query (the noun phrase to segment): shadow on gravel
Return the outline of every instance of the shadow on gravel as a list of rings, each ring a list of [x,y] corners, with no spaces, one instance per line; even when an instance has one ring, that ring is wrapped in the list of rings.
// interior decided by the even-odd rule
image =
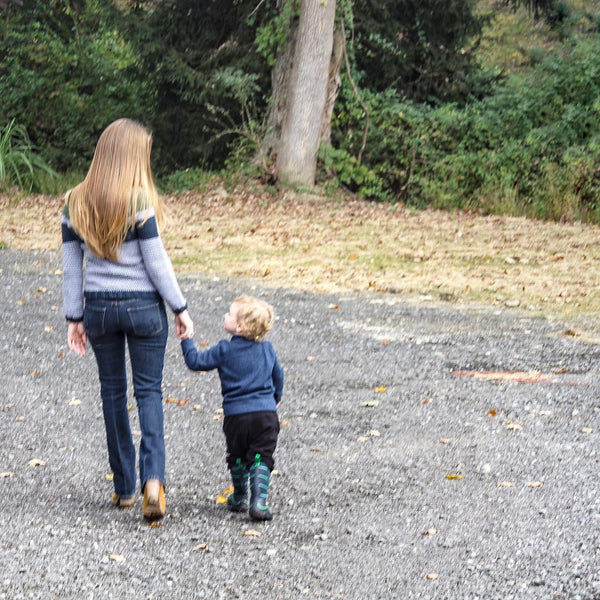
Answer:
[[[172,328],[167,351],[164,394],[167,443],[167,517],[159,528],[142,522],[140,500],[130,512],[113,509],[95,363],[91,353],[82,360],[67,352],[65,327],[61,310],[60,255],[0,251],[0,255],[2,363],[0,381],[4,393],[0,416],[0,598],[298,598],[381,599],[528,598],[600,598],[599,347],[565,335],[561,323],[523,317],[513,313],[409,305],[381,295],[332,296],[258,287],[242,282],[180,279],[197,328],[196,342],[214,343],[222,337],[222,316],[232,297],[243,292],[263,295],[275,308],[278,317],[271,338],[286,372],[286,384],[280,412],[282,427],[270,500],[276,515],[271,523],[254,524],[214,502],[228,484],[221,427],[219,382],[216,375],[187,371]],[[132,430],[139,428],[132,397]],[[529,373],[529,382],[506,372]]]

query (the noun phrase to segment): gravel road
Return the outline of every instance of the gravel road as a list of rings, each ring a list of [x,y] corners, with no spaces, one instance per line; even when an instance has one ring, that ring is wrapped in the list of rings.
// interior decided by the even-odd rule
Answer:
[[[256,524],[216,503],[217,496],[228,486],[217,375],[188,372],[171,326],[164,382],[167,459],[167,516],[159,528],[142,521],[140,498],[130,512],[114,509],[95,364],[91,351],[83,360],[68,352],[61,308],[60,254],[0,251],[0,384],[5,391],[0,407],[0,598],[65,598],[356,599],[600,599],[599,369],[600,347],[572,334],[564,323],[528,317],[514,311],[407,303],[385,295],[330,295],[256,287],[245,282],[180,278],[197,329],[196,342],[214,343],[223,336],[222,317],[231,299],[240,293],[262,295],[274,305],[278,317],[271,338],[287,375],[280,415],[282,427],[269,500],[276,515],[272,522]],[[131,410],[132,429],[138,429],[136,410]]]

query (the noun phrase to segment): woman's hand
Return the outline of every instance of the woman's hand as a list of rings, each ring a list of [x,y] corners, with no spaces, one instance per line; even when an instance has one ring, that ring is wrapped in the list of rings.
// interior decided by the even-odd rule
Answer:
[[[193,322],[187,310],[175,315],[176,332],[180,340],[192,338],[194,334],[194,329]]]
[[[68,345],[70,349],[80,356],[84,356],[86,352],[87,338],[83,322],[69,322],[67,338],[68,338]]]

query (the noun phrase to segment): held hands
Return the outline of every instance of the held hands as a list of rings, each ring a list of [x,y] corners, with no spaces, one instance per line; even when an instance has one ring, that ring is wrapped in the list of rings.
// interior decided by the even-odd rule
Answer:
[[[87,338],[83,322],[69,322],[67,335],[69,348],[80,356],[84,356],[86,352]]]
[[[192,338],[194,334],[194,329],[193,322],[187,310],[175,315],[175,320],[177,336],[182,340]]]

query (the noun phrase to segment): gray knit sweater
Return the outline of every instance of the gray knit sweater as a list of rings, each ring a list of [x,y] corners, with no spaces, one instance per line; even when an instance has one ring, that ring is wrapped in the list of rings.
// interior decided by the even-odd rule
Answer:
[[[93,254],[73,228],[69,218],[68,202],[62,215],[63,293],[64,313],[67,320],[77,322],[83,320],[84,292],[126,292],[158,292],[175,314],[182,312],[188,307],[176,279],[174,271],[161,239],[153,208],[136,213],[135,224],[130,229],[122,246],[119,250],[118,261],[103,259]]]

